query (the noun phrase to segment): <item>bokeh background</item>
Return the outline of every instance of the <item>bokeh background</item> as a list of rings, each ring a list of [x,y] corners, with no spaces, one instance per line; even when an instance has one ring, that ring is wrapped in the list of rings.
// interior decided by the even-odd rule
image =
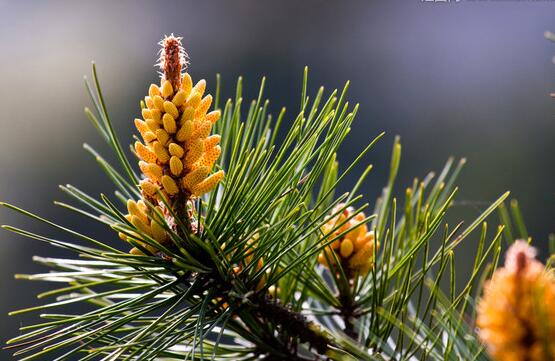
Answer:
[[[81,146],[84,141],[108,153],[82,111],[89,103],[81,77],[90,72],[90,60],[96,60],[110,113],[125,143],[131,141],[131,120],[139,114],[138,104],[151,82],[158,80],[154,64],[161,36],[172,33],[182,36],[191,58],[190,71],[195,79],[205,77],[213,90],[216,72],[222,74],[224,95],[232,95],[236,76],[244,75],[247,98],[255,97],[261,75],[269,76],[267,92],[274,113],[284,104],[289,110],[289,121],[298,107],[303,66],[309,65],[311,90],[322,84],[330,90],[351,79],[349,99],[362,105],[357,120],[339,156],[339,161],[350,162],[367,142],[383,130],[387,136],[364,161],[376,165],[363,190],[372,203],[384,184],[393,136],[400,134],[404,145],[398,190],[405,188],[415,176],[422,177],[430,170],[439,170],[449,155],[468,158],[468,164],[458,182],[462,187],[454,215],[469,220],[507,189],[519,200],[530,232],[540,246],[555,229],[555,162],[554,120],[555,102],[548,94],[555,89],[555,44],[543,39],[544,30],[555,30],[555,1],[466,1],[438,3],[417,1],[182,1],[0,1],[0,198],[101,239],[119,242],[114,234],[52,205],[54,199],[68,200],[56,187],[69,182],[93,194],[111,193],[113,187]],[[30,323],[29,316],[7,317],[8,310],[36,305],[35,294],[51,285],[13,280],[13,274],[47,271],[31,262],[32,255],[67,255],[61,251],[1,230],[0,273],[0,340],[16,335],[18,326]],[[67,236],[1,208],[0,221],[70,240]],[[342,187],[348,190],[355,180],[350,177]],[[464,244],[464,251],[471,252],[475,244]],[[1,351],[0,359],[8,359],[8,353]]]

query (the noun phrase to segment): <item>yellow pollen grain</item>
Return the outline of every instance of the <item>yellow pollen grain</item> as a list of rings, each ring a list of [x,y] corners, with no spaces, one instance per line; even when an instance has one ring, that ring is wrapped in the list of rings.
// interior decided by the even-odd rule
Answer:
[[[177,194],[179,191],[179,189],[175,181],[170,176],[166,175],[165,175],[161,177],[161,182],[164,188],[168,194],[173,195]]]

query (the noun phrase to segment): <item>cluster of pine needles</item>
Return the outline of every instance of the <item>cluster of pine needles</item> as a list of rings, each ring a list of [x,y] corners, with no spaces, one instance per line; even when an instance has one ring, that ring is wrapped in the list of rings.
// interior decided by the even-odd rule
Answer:
[[[9,340],[6,345],[19,359],[80,360],[431,360],[554,360],[555,318],[555,282],[549,268],[537,261],[516,201],[506,207],[507,191],[470,222],[447,222],[447,215],[457,200],[456,180],[466,160],[449,159],[442,170],[412,182],[400,195],[396,180],[401,158],[400,138],[393,143],[389,174],[380,197],[371,203],[359,193],[373,166],[367,166],[349,192],[337,195],[338,185],[360,164],[384,134],[376,134],[351,163],[340,167],[335,155],[350,131],[358,109],[346,100],[349,85],[327,94],[322,87],[310,98],[307,93],[307,68],[303,77],[299,111],[291,115],[282,110],[276,118],[269,114],[263,78],[257,98],[243,105],[242,80],[238,79],[235,96],[222,102],[218,75],[214,96],[204,94],[207,84],[201,81],[194,85],[185,70],[187,58],[176,36],[162,40],[162,83],[153,85],[138,111],[143,117],[135,121],[140,136],[129,150],[122,146],[109,116],[94,64],[91,81],[85,80],[94,108],[85,113],[116,156],[114,165],[89,146],[85,146],[114,185],[115,193],[93,196],[70,184],[60,187],[74,202],[57,204],[106,228],[114,237],[100,240],[7,203],[2,205],[66,233],[70,240],[52,238],[8,225],[7,230],[73,252],[74,258],[34,257],[51,272],[17,277],[57,283],[62,286],[38,295],[48,303],[12,312],[12,316],[39,311],[41,322],[22,326],[20,335]],[[462,242],[473,245],[473,255],[457,256]],[[512,245],[504,267],[496,269],[502,258],[502,247]],[[456,263],[464,262],[469,270],[467,275],[456,274]]]

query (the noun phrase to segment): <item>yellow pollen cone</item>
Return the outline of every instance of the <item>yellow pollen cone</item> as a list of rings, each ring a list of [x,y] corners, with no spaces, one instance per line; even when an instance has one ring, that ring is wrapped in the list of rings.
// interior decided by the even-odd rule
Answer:
[[[169,134],[163,129],[157,129],[156,132],[156,136],[158,140],[161,144],[165,146],[169,140],[170,138]]]
[[[323,236],[322,242],[328,242],[330,238],[343,234],[341,238],[333,241],[331,245],[321,252],[318,258],[318,262],[333,271],[337,271],[335,263],[330,267],[329,262],[323,262],[323,256],[328,256],[339,257],[347,262],[342,264],[348,272],[348,277],[352,278],[366,274],[373,267],[375,252],[374,237],[373,232],[368,232],[366,224],[364,223],[365,215],[361,212],[355,215],[350,220],[346,221],[353,214],[354,210],[351,206],[344,209],[341,213],[329,219],[321,228]],[[336,214],[338,209],[344,208],[343,204],[339,204],[331,213]],[[342,223],[343,225],[336,229]]]
[[[195,108],[200,104],[201,100],[201,96],[197,91],[193,90],[193,91],[187,100],[186,105],[189,107]]]
[[[209,136],[204,142],[205,148],[207,152],[208,150],[208,149],[212,148],[219,144],[220,140],[221,140],[221,136],[216,134],[216,135]]]
[[[146,108],[141,110],[142,117],[146,120],[148,119],[152,119],[152,117],[151,110]]]
[[[492,360],[499,361],[553,361],[555,356],[555,307],[555,276],[551,269],[536,259],[536,250],[528,244],[527,240],[516,240],[506,252],[504,267],[497,268],[493,274],[491,279],[485,283],[483,295],[478,301],[476,323],[478,330],[478,336],[485,345]]]
[[[177,156],[178,158],[182,158],[184,154],[184,150],[182,147],[175,143],[170,143],[168,148],[171,155],[173,156]]]
[[[182,183],[184,188],[191,190],[191,188],[205,179],[209,173],[209,168],[205,166],[202,166],[198,168],[189,173],[182,178]]]
[[[163,105],[164,103],[164,99],[160,96],[158,95],[154,97],[153,100],[155,106],[158,110],[163,111],[164,109]]]
[[[146,212],[148,208],[142,199],[136,202],[137,206],[141,211],[146,213]]]
[[[207,96],[203,98],[199,105],[196,109],[195,114],[195,118],[197,118],[204,117],[206,114],[211,105],[212,101],[212,97],[211,95],[207,95]]]
[[[192,89],[192,80],[191,76],[187,73],[186,72],[183,76],[182,81],[181,88],[184,92],[185,96],[188,97]]]
[[[360,266],[363,265],[368,262],[369,258],[370,260],[373,255],[374,251],[373,249],[374,247],[373,243],[365,243],[361,249],[352,256],[349,260],[349,266],[354,267]]]
[[[179,141],[184,142],[190,139],[192,135],[194,127],[194,123],[190,120],[186,120],[183,124],[179,130],[176,135],[176,139]]]
[[[148,163],[141,161],[140,163],[139,161],[139,166],[142,172],[149,177],[156,180],[160,178],[162,176],[163,172],[161,167],[156,164],[152,163]]]
[[[132,215],[131,219],[131,223],[138,229],[144,233],[150,235],[150,227],[137,216],[133,215]]]
[[[168,238],[167,234],[164,228],[159,224],[155,221],[152,221],[150,225],[151,231],[151,233],[154,239],[159,242],[162,243]]]
[[[173,98],[172,101],[173,104],[179,107],[180,106],[182,106],[185,101],[187,97],[187,96],[183,90],[179,90]]]
[[[206,166],[210,168],[212,167],[214,163],[219,157],[221,153],[221,148],[218,144],[214,147],[210,148],[205,151],[202,161],[201,160],[202,165]]]
[[[145,96],[145,103],[149,109],[155,108],[154,107],[154,102],[150,96]]]
[[[162,85],[162,90],[161,88],[162,96],[165,98],[167,98],[173,94],[173,89],[171,83],[168,81],[164,81]]]
[[[157,95],[159,95],[161,94],[160,90],[158,86],[154,84],[151,84],[149,88],[149,95],[152,99],[153,98]]]
[[[139,185],[142,191],[147,195],[151,197],[155,196],[157,194],[157,190],[160,189],[155,184],[148,180],[142,180]]]
[[[148,220],[147,215],[138,207],[137,203],[130,199],[127,203],[127,207],[128,211],[132,216],[136,216],[140,218],[143,222],[147,222]]]
[[[359,236],[354,243],[355,252],[362,248],[363,245],[367,243],[374,243],[374,233],[372,232],[366,232],[366,234],[362,236]]]
[[[204,144],[202,140],[200,139],[195,139],[191,142],[190,147],[188,153],[185,158],[185,163],[186,168],[191,168],[191,167],[195,162],[199,160],[203,153],[204,149]]]
[[[195,110],[193,107],[187,106],[184,111],[181,118],[181,122],[184,122],[188,120],[193,120],[194,116]]]
[[[183,165],[181,160],[180,158],[176,156],[172,156],[170,159],[170,169],[171,173],[175,176],[179,176],[181,173],[183,169]]]
[[[221,170],[213,174],[201,182],[194,186],[192,190],[194,195],[199,197],[215,188],[219,182],[223,179],[225,173]]]
[[[159,130],[159,125],[157,121],[153,119],[147,119],[146,122],[146,124],[148,128],[151,132],[155,133],[158,128]]]
[[[170,134],[172,134],[176,132],[177,131],[176,127],[177,128],[176,122],[174,117],[172,117],[169,113],[165,113],[163,117],[163,125],[165,130]]]
[[[144,134],[143,138],[145,141],[145,142],[149,143],[157,139],[156,134],[150,131],[148,131]]]
[[[136,128],[143,137],[144,137],[144,135],[148,130],[148,128],[145,122],[142,120],[136,118],[134,121],[135,126]]]
[[[206,115],[205,120],[209,121],[213,124],[218,120],[220,119],[221,115],[221,111],[219,110],[214,110],[216,111],[212,111]]]
[[[151,108],[150,113],[151,118],[159,123],[161,123],[161,119],[162,113],[160,110],[156,109],[152,109]]]
[[[353,250],[353,244],[351,240],[347,238],[342,241],[340,247],[340,254],[343,258],[347,258],[352,254]]]
[[[206,87],[206,82],[204,79],[200,79],[194,87],[192,91],[195,92],[195,91],[202,97],[205,91]]]
[[[145,146],[141,143],[137,141],[135,143],[135,152],[136,150],[138,156],[143,160],[148,163],[151,163],[156,162],[156,155],[152,152]]]
[[[212,123],[207,121],[202,121],[199,125],[197,129],[195,131],[193,135],[194,138],[199,138],[204,139],[208,137],[210,133],[212,125]]]
[[[164,188],[168,194],[173,195],[177,194],[179,191],[179,189],[175,181],[169,176],[165,175],[161,177],[161,182]]]
[[[155,153],[158,159],[161,163],[165,163],[169,161],[170,157],[168,152],[166,148],[159,142],[154,142],[152,146]]]
[[[173,103],[170,101],[165,101],[164,104],[164,108],[165,112],[171,115],[174,119],[178,117],[179,115],[179,113],[177,108],[174,103]]]
[[[218,135],[211,135],[212,126],[221,116],[221,110],[209,111],[213,104],[213,95],[205,94],[207,86],[204,78],[195,83],[189,74],[180,72],[184,69],[165,62],[170,58],[176,63],[175,52],[170,51],[171,45],[181,52],[180,41],[168,36],[168,42],[163,42],[165,56],[172,54],[168,59],[162,57],[163,75],[159,85],[153,84],[149,86],[149,94],[145,96],[141,111],[143,119],[135,119],[135,125],[143,139],[134,143],[135,152],[140,159],[139,166],[145,178],[139,184],[144,199],[153,204],[160,201],[160,197],[169,197],[174,201],[181,195],[185,198],[201,195],[213,189],[224,176],[223,170],[210,175],[211,170],[222,151],[219,144],[222,138]],[[137,209],[142,212],[139,217],[150,229],[151,234],[156,234],[155,239],[162,239],[167,232],[152,223],[149,215],[152,210],[142,202],[132,206],[134,215],[139,214]]]

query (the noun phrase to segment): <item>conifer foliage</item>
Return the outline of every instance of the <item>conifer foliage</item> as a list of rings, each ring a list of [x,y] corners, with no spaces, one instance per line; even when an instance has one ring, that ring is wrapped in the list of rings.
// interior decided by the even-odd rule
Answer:
[[[325,94],[323,87],[312,97],[307,94],[307,69],[303,77],[299,111],[289,114],[283,109],[275,119],[268,112],[268,101],[263,99],[264,78],[257,98],[245,106],[240,78],[234,98],[221,101],[219,76],[212,96],[204,79],[195,83],[186,71],[187,59],[179,38],[171,36],[161,40],[161,83],[151,85],[134,122],[139,133],[128,150],[116,136],[93,64],[92,81],[85,81],[95,110],[84,109],[89,119],[115,155],[118,163],[112,164],[89,146],[85,146],[116,188],[112,195],[93,196],[70,184],[60,187],[74,202],[56,204],[110,229],[114,238],[98,240],[82,233],[77,226],[69,228],[9,204],[4,206],[67,233],[69,239],[55,239],[8,225],[6,230],[74,252],[74,258],[34,258],[51,272],[17,277],[59,283],[60,287],[38,295],[42,304],[11,313],[39,312],[42,322],[21,326],[21,334],[6,342],[18,359],[97,360],[485,360],[490,357],[474,329],[474,299],[479,295],[482,282],[491,275],[499,261],[502,241],[512,242],[512,234],[505,227],[511,216],[501,212],[503,225],[490,227],[485,221],[509,195],[503,194],[471,222],[448,224],[445,216],[456,200],[455,181],[465,162],[449,159],[441,173],[414,180],[399,199],[396,182],[402,152],[399,138],[394,141],[389,175],[380,198],[369,202],[360,193],[372,167],[367,167],[349,193],[337,194],[336,188],[384,135],[376,134],[350,164],[339,166],[335,155],[351,128],[359,107],[347,103],[348,82],[342,90]],[[475,245],[468,277],[456,277],[457,247],[464,241]],[[489,343],[492,318],[480,317],[481,338]],[[490,284],[480,311],[488,308],[492,295],[504,292]],[[88,304],[87,312],[75,313],[73,305]],[[536,275],[538,282],[551,282],[552,277]]]

